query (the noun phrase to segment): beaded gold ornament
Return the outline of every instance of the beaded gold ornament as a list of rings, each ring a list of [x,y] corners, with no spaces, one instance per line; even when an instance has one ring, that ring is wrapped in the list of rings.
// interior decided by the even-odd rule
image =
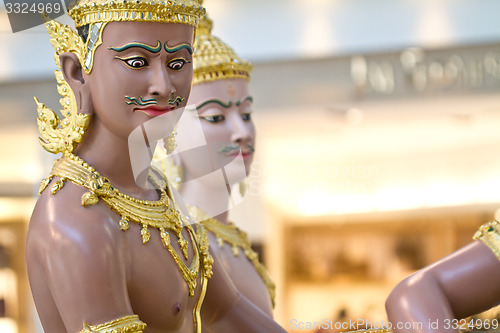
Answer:
[[[176,148],[177,147],[177,143],[175,137],[177,136],[177,132],[175,127],[174,129],[170,135],[164,140],[164,146],[167,154],[171,154]]]
[[[199,244],[194,238],[194,231],[186,218],[180,211],[175,203],[171,201],[165,190],[166,186],[165,182],[156,178],[152,172],[149,178],[150,182],[160,191],[160,199],[156,201],[140,200],[122,193],[111,184],[109,180],[102,176],[93,168],[76,155],[67,153],[55,161],[51,174],[43,180],[38,194],[43,192],[54,176],[59,178],[50,189],[52,195],[56,194],[64,185],[66,180],[90,190],[82,195],[82,206],[86,207],[96,204],[101,200],[120,216],[120,228],[124,231],[129,230],[129,222],[137,223],[142,227],[141,232],[143,243],[147,243],[150,238],[149,228],[154,228],[159,230],[162,243],[172,256],[188,285],[191,297],[193,296],[199,269],[200,260],[203,264],[202,270],[207,279],[211,274],[211,266],[207,264],[212,260],[207,249],[199,253]],[[190,267],[187,267],[170,243],[170,235],[168,231],[173,232],[178,239],[178,244],[182,251],[184,258],[188,259],[188,243],[181,234],[183,227],[188,230],[194,244],[195,256]]]
[[[223,79],[232,79],[236,78],[249,80],[253,66],[248,62],[237,55],[232,48],[217,37],[211,34],[213,25],[212,20],[205,15],[200,21],[195,40],[195,51],[193,55],[193,85]]]
[[[150,175],[149,180],[160,193],[160,199],[156,201],[140,200],[122,193],[110,183],[108,179],[100,175],[94,168],[77,156],[67,152],[61,157],[55,161],[51,174],[43,180],[40,186],[39,195],[43,192],[54,177],[58,178],[50,188],[51,194],[55,195],[64,185],[66,180],[90,190],[83,194],[81,204],[85,207],[96,204],[101,200],[109,207],[120,216],[120,229],[126,232],[129,228],[129,221],[141,225],[141,236],[144,244],[150,240],[149,228],[158,229],[163,246],[170,252],[188,286],[190,296],[194,296],[194,292],[197,285],[197,280],[200,276],[201,292],[193,311],[195,332],[201,333],[201,319],[200,315],[201,305],[205,296],[208,279],[212,276],[212,269],[213,259],[209,252],[208,239],[204,227],[198,227],[196,232],[189,223],[188,217],[183,215],[176,204],[171,201],[166,191],[167,185],[165,181],[157,177],[153,171]],[[194,255],[189,268],[171,245],[169,231],[173,232],[178,239],[178,244],[182,251],[184,258],[188,259],[188,243],[181,234],[183,227],[187,230],[193,243]]]
[[[169,152],[167,146],[169,142],[164,142],[164,145],[156,148],[154,154],[152,161],[152,166],[162,171],[168,180],[170,186],[177,190],[179,190],[183,177],[183,170],[182,166],[176,164],[173,158],[167,156],[172,152]]]
[[[200,1],[196,0],[113,0],[96,1],[94,0],[80,0],[72,7],[67,11],[75,22],[76,28],[89,24],[100,22],[111,22],[122,21],[145,22],[176,23],[187,24],[196,27],[198,26],[199,18],[205,13],[205,9],[201,5]]]

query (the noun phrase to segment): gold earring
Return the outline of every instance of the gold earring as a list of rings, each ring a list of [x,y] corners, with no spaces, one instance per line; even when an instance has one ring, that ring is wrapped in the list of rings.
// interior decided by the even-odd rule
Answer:
[[[244,197],[246,193],[247,189],[247,186],[246,179],[242,181],[239,184],[239,192],[242,198],[243,197]]]
[[[163,164],[163,171],[171,185],[178,191],[182,182],[183,174],[183,169],[181,165],[176,165],[173,159],[174,158],[170,158],[166,157]]]
[[[61,96],[60,102],[63,107],[62,113],[63,117],[62,119],[52,110],[36,99],[38,117],[37,121],[40,134],[40,144],[49,152],[56,154],[60,152],[65,153],[71,153],[82,140],[90,121],[90,116],[86,114],[78,113],[75,95],[66,81],[61,71],[61,67],[59,61],[55,61],[58,68],[55,72],[58,85],[58,91]],[[46,27],[51,39],[51,43],[55,49],[55,59],[59,60],[59,54],[66,52],[70,52],[76,54],[81,64],[84,51],[84,45],[82,40],[74,30],[54,20],[46,21]]]
[[[171,154],[176,148],[177,147],[177,143],[175,139],[176,135],[177,135],[176,128],[174,128],[174,129],[170,135],[165,139],[165,148],[167,152],[167,154]]]

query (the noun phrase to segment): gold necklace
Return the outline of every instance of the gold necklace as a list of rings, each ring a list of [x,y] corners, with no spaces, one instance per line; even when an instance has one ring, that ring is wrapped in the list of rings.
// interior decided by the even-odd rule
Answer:
[[[52,186],[51,190],[52,196],[63,187],[65,181],[67,180],[90,190],[82,195],[82,205],[85,207],[96,204],[101,198],[109,207],[121,217],[119,224],[122,231],[126,231],[129,227],[129,222],[133,222],[142,226],[141,233],[143,244],[150,240],[149,226],[159,230],[163,245],[169,251],[188,285],[190,296],[193,296],[200,266],[200,260],[203,264],[202,269],[202,279],[210,278],[211,274],[211,257],[207,249],[200,248],[198,243],[204,236],[196,236],[190,224],[186,222],[175,203],[170,199],[165,190],[166,184],[157,179],[152,173],[148,178],[160,192],[160,199],[156,201],[140,200],[119,192],[117,188],[113,187],[108,179],[100,175],[93,167],[77,156],[70,153],[64,153],[62,157],[55,161],[53,168],[49,176],[41,181],[39,195],[45,189],[53,177],[60,177]],[[193,243],[194,257],[189,268],[170,244],[170,236],[168,230],[173,231],[178,238],[178,243],[185,258],[188,259],[188,243],[184,238],[181,232],[184,226],[187,230]]]
[[[267,288],[274,308],[275,302],[275,285],[269,276],[265,267],[258,259],[258,255],[251,247],[251,243],[246,233],[231,223],[229,224],[225,224],[205,214],[202,210],[195,206],[188,205],[189,214],[198,221],[201,221],[201,225],[208,231],[213,233],[216,237],[219,246],[222,247],[225,242],[232,246],[232,252],[234,256],[239,256],[239,247],[241,247],[246,256],[254,266]]]

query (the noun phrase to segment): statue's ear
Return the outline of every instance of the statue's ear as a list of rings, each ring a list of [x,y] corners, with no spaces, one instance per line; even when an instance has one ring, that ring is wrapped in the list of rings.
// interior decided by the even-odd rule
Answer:
[[[60,54],[60,60],[61,70],[67,83],[68,83],[74,93],[78,110],[79,113],[92,114],[92,102],[89,87],[85,79],[84,71],[76,54],[68,52]]]

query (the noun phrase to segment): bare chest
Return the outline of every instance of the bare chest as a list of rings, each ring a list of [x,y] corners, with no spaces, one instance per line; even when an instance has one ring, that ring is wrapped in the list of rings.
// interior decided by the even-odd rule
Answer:
[[[199,259],[188,231],[184,229],[182,233],[183,239],[188,242],[186,259],[176,237],[172,232],[170,236],[170,250],[163,244],[159,230],[150,228],[150,240],[144,244],[140,233],[141,228],[137,225],[131,225],[127,233],[127,251],[129,252],[127,266],[128,272],[127,287],[132,308],[141,319],[148,324],[148,332],[194,332],[194,321],[193,312],[200,296],[200,280],[198,270]],[[196,274],[193,279],[189,272]]]

